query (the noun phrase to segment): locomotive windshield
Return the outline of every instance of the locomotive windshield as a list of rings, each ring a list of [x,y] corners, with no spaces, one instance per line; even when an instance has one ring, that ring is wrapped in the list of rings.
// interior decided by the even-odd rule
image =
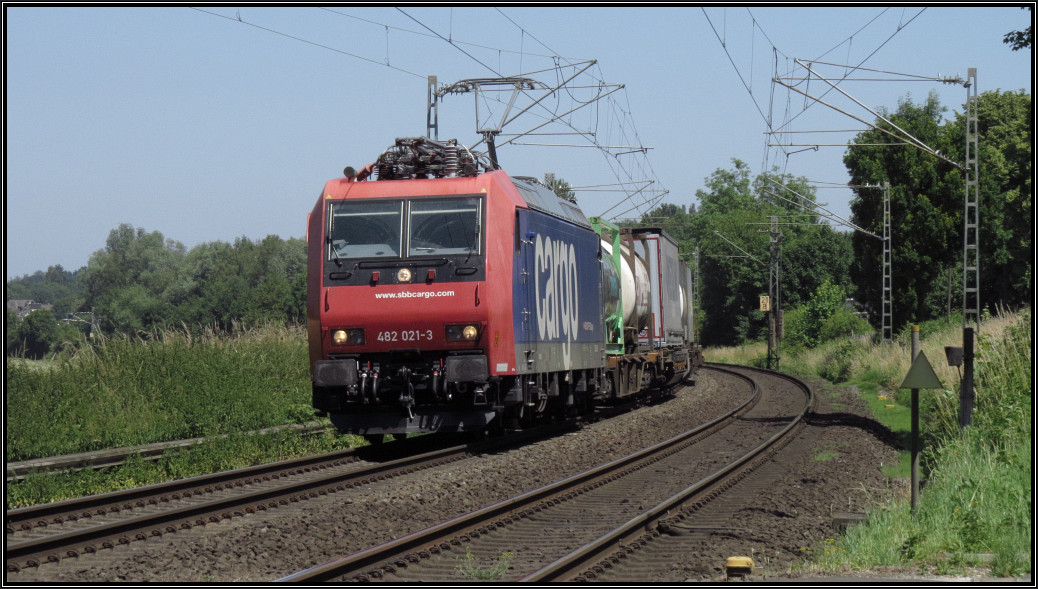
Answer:
[[[480,198],[455,199],[415,200],[410,202],[408,222],[409,231],[408,252],[409,256],[479,253]]]
[[[404,251],[407,257],[422,256],[441,256],[453,254],[480,254],[480,242],[481,199],[477,197],[335,202],[330,204],[329,259],[374,258],[399,258]]]
[[[332,203],[330,211],[330,247],[329,258],[399,257],[401,249],[402,201],[377,201],[355,202]]]

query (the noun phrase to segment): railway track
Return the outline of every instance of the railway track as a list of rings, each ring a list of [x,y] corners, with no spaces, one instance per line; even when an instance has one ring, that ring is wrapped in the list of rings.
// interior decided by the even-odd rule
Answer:
[[[198,437],[182,440],[156,443],[132,447],[123,447],[104,450],[26,460],[6,463],[6,482],[10,483],[23,479],[30,473],[51,473],[110,468],[122,465],[131,456],[136,456],[146,460],[159,460],[167,450],[194,446],[204,443],[208,438]],[[295,430],[301,435],[309,435],[327,431],[331,427],[326,423],[312,422],[307,424],[294,424],[271,427],[247,433],[251,435],[263,435],[288,430]]]
[[[690,525],[685,516],[675,520],[670,514],[683,508],[694,512],[719,497],[731,496],[729,489],[746,488],[741,482],[777,452],[780,444],[788,441],[813,401],[811,390],[801,383],[791,396],[789,387],[776,387],[774,381],[762,390],[752,379],[765,377],[746,368],[736,371],[752,384],[753,394],[729,413],[661,443],[621,459],[387,543],[313,567],[282,579],[287,582],[360,581],[409,582],[440,582],[457,578],[457,571],[467,562],[490,563],[507,561],[508,569],[501,580],[549,581],[594,580],[624,557],[611,554],[618,547],[648,531],[650,535]]]
[[[433,467],[464,459],[507,443],[514,444],[533,437],[549,435],[570,426],[562,424],[553,428],[542,428],[505,439],[443,447],[446,437],[432,443],[434,450],[418,453],[417,447],[429,448],[429,440],[410,439],[383,446],[341,451],[114,492],[11,510],[5,513],[6,542],[5,561],[7,573],[128,543],[261,511]]]
[[[28,561],[8,563],[7,582],[230,581],[262,582],[282,578],[303,568],[413,534],[483,506],[511,502],[514,495],[630,454],[630,448],[656,445],[695,423],[723,414],[749,396],[749,385],[733,376],[712,370],[700,377],[697,386],[634,411],[618,411],[624,415],[579,424],[558,424],[567,429],[522,443],[504,443],[496,450],[486,445],[472,458],[394,478],[370,478],[371,484],[330,493],[298,493],[276,500],[279,509],[254,510],[228,509],[189,530],[177,527],[175,534],[128,529],[118,537],[95,543],[95,553],[69,559],[62,546],[37,556],[40,566],[27,567]],[[567,551],[553,547],[540,530],[525,546],[508,541],[500,549],[517,553],[508,580],[517,580],[558,558]],[[459,580],[455,568],[469,555],[478,567],[500,556],[490,544],[482,544],[492,535],[481,531],[478,536],[455,533],[441,579]],[[715,458],[733,449],[712,450],[700,439],[698,457],[683,462],[706,469]],[[657,486],[660,478],[691,481],[695,475],[672,469],[641,485],[645,489]],[[639,497],[640,489],[623,496],[625,509],[650,508],[652,500]],[[48,532],[67,532],[91,519],[75,516],[81,521],[47,522]],[[768,425],[774,417],[760,417],[761,404],[736,420]],[[588,538],[564,540],[571,550],[588,543]],[[534,550],[541,551],[532,564],[519,563],[530,556]],[[419,444],[429,444],[429,438],[417,438]],[[386,450],[401,442],[383,445]],[[789,407],[779,413],[793,414]]]
[[[797,435],[814,403],[814,393],[806,384],[796,381],[805,394],[805,403],[799,412],[768,439],[730,464],[696,482],[632,520],[520,580],[528,582],[587,582],[634,583],[652,580],[675,563],[697,557],[697,550],[717,536],[754,532],[735,518],[740,511],[758,509],[758,498],[767,493],[787,471],[781,455],[787,452],[797,453],[804,448],[792,449],[800,439]],[[755,372],[767,379],[795,380],[788,377],[740,367],[734,370],[746,373]],[[747,419],[767,419],[760,416],[747,416]]]
[[[10,510],[5,513],[6,548],[4,559],[8,574],[130,543],[252,514],[376,482],[382,484],[401,476],[565,433],[579,427],[583,420],[570,420],[531,428],[501,437],[474,442],[471,435],[410,438],[387,444],[339,451],[141,487]],[[632,409],[636,404],[627,404],[603,408],[590,418],[593,422]],[[91,456],[96,465],[99,456]]]

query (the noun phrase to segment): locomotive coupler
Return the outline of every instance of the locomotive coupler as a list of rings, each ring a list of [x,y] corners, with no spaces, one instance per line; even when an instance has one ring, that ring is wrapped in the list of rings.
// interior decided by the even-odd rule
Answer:
[[[482,385],[473,390],[473,405],[486,405],[487,403],[486,397],[485,393],[488,387],[487,385]]]
[[[443,400],[443,394],[440,388],[440,381],[441,373],[438,368],[433,368],[431,375],[432,376],[431,385],[431,389],[434,396],[439,399]]]

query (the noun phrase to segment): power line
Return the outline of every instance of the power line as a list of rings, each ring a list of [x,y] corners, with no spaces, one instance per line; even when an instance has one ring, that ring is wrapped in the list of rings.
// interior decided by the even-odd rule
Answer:
[[[705,7],[700,7],[711,28],[717,37],[725,53],[736,72],[737,75],[750,96],[752,101],[765,122],[770,127],[770,122],[753,96],[752,90],[743,77],[737,65],[729,52],[725,42],[721,38],[709,16],[706,12]]]
[[[247,21],[241,18],[240,14],[234,18],[199,8],[195,7],[190,7],[191,9],[225,19],[236,22],[274,34],[317,47],[382,66],[413,76],[423,79],[427,78],[419,74],[372,59],[351,53],[332,47],[318,43],[296,36],[285,33]]]
[[[423,23],[419,21],[407,13],[400,7],[396,7],[396,10],[403,14],[439,38],[458,50],[477,63],[489,70],[497,76],[501,78],[502,74],[469,53],[454,43],[452,39],[445,38],[431,29]]]
[[[558,103],[552,110],[538,100],[535,104],[549,116],[541,126],[554,122],[562,124],[583,137],[605,155],[607,164],[621,186],[625,177],[633,181],[638,174],[653,178],[649,183],[659,186],[659,181],[645,155],[647,148],[643,147],[632,119],[629,106],[625,109],[612,99],[606,101],[620,140],[603,143],[598,140],[598,133],[582,131],[563,118],[577,110],[605,98],[615,90],[603,93],[603,89],[608,88],[600,73],[596,75],[590,73],[584,74],[596,82],[595,86],[569,86],[563,82],[559,84],[569,98],[580,106],[560,115]],[[378,22],[329,8],[321,9],[337,15],[384,28],[386,32],[387,58],[382,62],[254,23],[241,18],[240,13],[234,17],[199,8],[193,8],[204,13],[240,23],[263,31],[391,69],[405,74],[423,79],[427,77],[389,63],[389,30],[443,41],[497,77],[503,77],[499,70],[482,60],[466,48],[478,48],[513,53],[517,52],[465,42],[440,34],[398,6],[397,11],[421,27],[425,32]],[[554,68],[539,70],[539,72],[556,71],[557,81],[563,80],[561,68],[579,66],[572,59],[558,56],[554,50],[497,7],[498,13],[521,32],[552,53],[551,57],[521,50],[518,55],[552,59],[556,63]],[[640,190],[629,194],[619,204],[641,195],[644,200],[634,208],[657,202],[666,191],[662,189],[661,194],[647,196]],[[599,94],[582,102],[572,91],[580,88],[599,88]],[[616,152],[612,145],[630,145],[634,148],[626,152]],[[642,160],[626,165],[621,157],[641,156]]]
[[[400,32],[431,39],[440,39],[439,35],[396,26],[368,19],[326,7],[317,7],[322,10],[382,28],[399,31]],[[449,37],[451,43],[475,48],[504,53],[516,54],[521,53],[516,51],[502,48],[493,47],[455,39]],[[524,52],[524,53],[535,57],[550,58],[555,55],[550,55],[532,54]]]

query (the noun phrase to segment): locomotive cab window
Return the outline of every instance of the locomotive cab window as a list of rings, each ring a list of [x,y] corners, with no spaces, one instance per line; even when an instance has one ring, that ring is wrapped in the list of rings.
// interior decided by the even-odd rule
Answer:
[[[329,244],[328,259],[337,259],[380,257],[399,257],[401,251],[402,221],[402,201],[371,201],[363,202],[353,201],[331,203],[330,211]]]
[[[480,255],[481,249],[482,198],[476,196],[445,198],[418,198],[403,200],[336,201],[329,204],[328,250],[326,260],[362,259],[380,259],[410,257],[460,255]]]
[[[478,197],[464,198],[417,200],[410,201],[408,223],[408,256],[463,254],[480,254],[480,237],[481,201]]]

